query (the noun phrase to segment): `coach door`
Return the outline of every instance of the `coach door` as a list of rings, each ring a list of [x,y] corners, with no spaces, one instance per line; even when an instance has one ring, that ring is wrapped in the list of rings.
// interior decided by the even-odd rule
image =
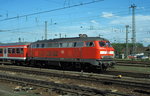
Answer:
[[[3,53],[3,57],[7,57],[8,55],[8,48],[4,48]]]

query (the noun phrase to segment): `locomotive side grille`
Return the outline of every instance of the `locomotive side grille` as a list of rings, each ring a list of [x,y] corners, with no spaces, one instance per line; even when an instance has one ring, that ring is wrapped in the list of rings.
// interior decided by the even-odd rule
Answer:
[[[103,59],[113,59],[115,57],[113,56],[102,56]]]

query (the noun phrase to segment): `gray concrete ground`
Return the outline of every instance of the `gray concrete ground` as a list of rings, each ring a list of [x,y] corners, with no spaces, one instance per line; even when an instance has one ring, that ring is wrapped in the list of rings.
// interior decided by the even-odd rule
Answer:
[[[16,85],[6,82],[4,82],[0,81],[0,96],[42,96],[40,95],[29,93],[25,91],[17,91],[19,92],[15,91],[14,92],[14,88],[18,85]]]

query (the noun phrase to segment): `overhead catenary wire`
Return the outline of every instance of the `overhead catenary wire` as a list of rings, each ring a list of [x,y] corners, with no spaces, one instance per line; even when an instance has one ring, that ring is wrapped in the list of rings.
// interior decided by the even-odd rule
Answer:
[[[97,16],[95,15],[95,16],[78,17],[78,18],[72,18],[72,21],[71,22],[75,23],[74,22],[80,22],[81,20],[84,20],[84,19],[86,20],[90,18],[94,19],[93,18],[99,18],[100,19],[99,17],[100,17],[100,15],[98,15]],[[120,12],[112,12],[112,14],[114,14],[114,15],[123,15],[123,14],[126,14],[126,15],[130,13],[127,13],[128,11],[125,12],[125,11],[124,12],[123,11],[120,11]],[[65,20],[65,21],[62,21],[62,20],[64,20],[63,18],[61,21],[57,21],[57,24],[64,24],[64,23],[69,23],[71,21]],[[148,9],[144,9],[143,11],[142,9],[136,9],[140,11],[139,13],[142,13],[144,11],[146,12],[145,10],[147,10],[148,11]],[[18,28],[13,30],[22,30],[22,29],[28,29],[28,28]],[[43,27],[43,24],[39,25],[40,27]],[[52,18],[52,17],[49,17]],[[77,20],[77,19],[79,19]],[[7,32],[5,31],[5,32]],[[142,12],[141,11],[142,11]],[[137,12],[138,13],[138,12]],[[28,16],[27,17],[28,17]],[[19,17],[20,18],[20,17]],[[20,26],[21,27],[21,26]],[[35,26],[36,27],[36,26]],[[30,28],[30,27],[29,27]],[[32,27],[33,28],[33,27]],[[12,31],[12,30],[11,30]],[[22,32],[22,31],[21,32]]]
[[[128,15],[129,14],[128,11],[120,11],[118,12],[112,12],[112,14],[117,15]],[[150,10],[146,9],[143,10],[143,11],[140,9],[136,9],[139,10],[135,13],[149,12]],[[99,15],[95,15],[95,16],[81,17],[81,18],[93,18],[91,17],[97,18],[101,16]],[[25,16],[27,22],[28,17],[29,16]],[[21,17],[19,16],[17,16],[17,19]],[[63,15],[67,15],[65,14],[60,14]],[[80,17],[78,18],[79,19],[80,19]],[[7,19],[9,19],[8,17]],[[62,21],[61,23],[63,23]],[[69,14],[70,14],[70,13],[69,12]],[[56,14],[56,16],[57,16],[57,15]],[[59,14],[59,16],[60,16],[60,15]],[[36,18],[37,20],[37,17]],[[3,20],[4,20],[4,19],[3,18]],[[66,22],[67,22],[67,21],[66,20]],[[77,19],[77,18],[76,18],[76,19]]]
[[[65,7],[59,8],[54,9],[45,11],[37,12],[29,14],[22,15],[18,16],[20,15],[17,16],[4,19],[0,20],[0,21],[4,21],[8,20],[21,18],[24,17],[33,16],[34,15],[47,13],[60,10],[71,8],[79,6],[87,5],[90,4],[102,1],[105,1],[103,0],[96,0],[92,1],[84,3],[77,4]]]

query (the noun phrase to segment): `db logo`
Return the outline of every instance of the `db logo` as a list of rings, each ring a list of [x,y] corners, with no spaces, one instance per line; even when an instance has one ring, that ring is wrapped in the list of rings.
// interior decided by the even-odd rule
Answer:
[[[64,54],[64,50],[61,50],[61,54]]]

